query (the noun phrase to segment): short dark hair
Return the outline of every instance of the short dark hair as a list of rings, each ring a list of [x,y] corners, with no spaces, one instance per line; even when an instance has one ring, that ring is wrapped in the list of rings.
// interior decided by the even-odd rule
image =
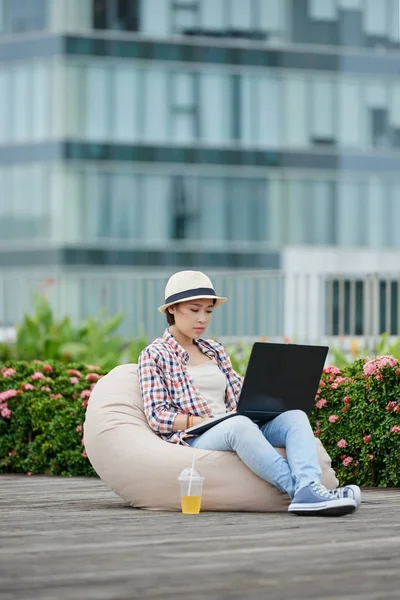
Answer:
[[[166,319],[169,326],[171,326],[175,324],[175,319],[174,314],[171,314],[168,309],[169,309],[169,306],[166,310]]]

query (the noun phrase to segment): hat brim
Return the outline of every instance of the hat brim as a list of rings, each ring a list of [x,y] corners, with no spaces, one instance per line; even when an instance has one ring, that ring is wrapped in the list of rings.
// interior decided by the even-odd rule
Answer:
[[[180,303],[191,301],[197,299],[210,299],[215,300],[215,307],[219,306],[223,304],[227,301],[227,297],[221,297],[213,295],[198,295],[186,298],[165,304],[159,307],[158,310],[160,313],[165,314],[168,307]]]

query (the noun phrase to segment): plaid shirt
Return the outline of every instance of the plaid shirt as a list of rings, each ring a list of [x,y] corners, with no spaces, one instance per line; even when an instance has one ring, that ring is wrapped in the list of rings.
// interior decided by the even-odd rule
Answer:
[[[193,379],[185,368],[190,356],[170,333],[167,328],[162,338],[158,338],[143,350],[139,357],[138,367],[139,383],[144,405],[144,411],[150,427],[163,439],[167,441],[186,445],[184,437],[192,437],[183,430],[171,432],[176,415],[183,414],[208,417],[213,417],[211,410],[195,385]],[[233,370],[229,356],[221,344],[213,340],[197,339],[193,341],[203,353],[216,361],[221,371],[225,374],[227,381],[225,396],[225,404],[228,413],[236,409],[236,404],[242,388],[242,377]]]

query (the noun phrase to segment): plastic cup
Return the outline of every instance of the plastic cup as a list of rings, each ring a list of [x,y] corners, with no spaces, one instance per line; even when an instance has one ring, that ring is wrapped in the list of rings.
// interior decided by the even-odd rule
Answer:
[[[199,514],[201,506],[202,492],[204,478],[195,468],[187,468],[183,470],[178,479],[180,483],[181,506],[183,514]]]

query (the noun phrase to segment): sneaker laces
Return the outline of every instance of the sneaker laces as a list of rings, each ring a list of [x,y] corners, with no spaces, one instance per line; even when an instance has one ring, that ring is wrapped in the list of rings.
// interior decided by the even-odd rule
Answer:
[[[314,492],[323,497],[330,498],[332,498],[333,494],[331,490],[329,490],[324,486],[322,484],[316,483],[312,483],[311,486]]]

